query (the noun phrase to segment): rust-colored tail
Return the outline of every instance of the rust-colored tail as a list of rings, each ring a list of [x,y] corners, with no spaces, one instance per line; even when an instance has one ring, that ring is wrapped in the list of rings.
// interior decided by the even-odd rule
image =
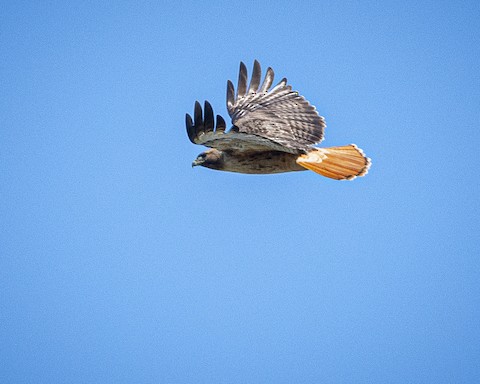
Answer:
[[[364,155],[363,151],[353,144],[347,146],[324,148],[315,148],[306,154],[301,155],[297,158],[296,162],[303,167],[311,170],[317,173],[330,178],[340,180],[346,179],[351,180],[359,176],[364,176],[368,171],[372,161]]]

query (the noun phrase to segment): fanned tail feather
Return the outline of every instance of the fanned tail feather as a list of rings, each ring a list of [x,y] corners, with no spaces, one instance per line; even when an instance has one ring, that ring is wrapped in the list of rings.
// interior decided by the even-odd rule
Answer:
[[[301,166],[327,177],[338,180],[351,180],[357,177],[363,176],[367,174],[371,164],[371,160],[364,155],[363,151],[354,144],[344,146],[325,148],[316,148],[305,154],[299,156],[296,161]]]

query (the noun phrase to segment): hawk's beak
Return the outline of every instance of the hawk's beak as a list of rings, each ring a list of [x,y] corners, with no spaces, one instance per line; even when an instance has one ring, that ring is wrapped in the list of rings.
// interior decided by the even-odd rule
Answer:
[[[199,166],[203,164],[204,163],[204,159],[198,158],[196,158],[192,163],[192,168],[196,166]]]

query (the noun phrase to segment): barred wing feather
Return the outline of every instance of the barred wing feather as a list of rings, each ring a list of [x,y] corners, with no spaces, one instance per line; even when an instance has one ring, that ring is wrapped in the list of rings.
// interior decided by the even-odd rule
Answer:
[[[240,65],[239,77],[236,96],[232,82],[228,81],[227,86],[227,108],[233,124],[239,132],[264,138],[282,146],[285,152],[296,152],[305,150],[322,140],[325,126],[324,118],[319,115],[314,107],[288,85],[285,78],[269,91],[275,77],[272,69],[268,68],[263,82],[260,87],[261,71],[260,64],[255,60],[251,81],[247,90],[247,69],[243,62]]]

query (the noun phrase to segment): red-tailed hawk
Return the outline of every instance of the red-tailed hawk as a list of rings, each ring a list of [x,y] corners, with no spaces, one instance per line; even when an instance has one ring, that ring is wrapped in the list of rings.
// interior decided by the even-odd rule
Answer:
[[[198,100],[195,104],[194,119],[186,113],[186,125],[188,136],[192,143],[204,145],[211,148],[197,157],[192,166],[202,166],[217,170],[253,174],[266,174],[305,170],[309,169],[324,176],[339,180],[346,179],[351,180],[358,176],[363,176],[368,172],[371,162],[356,145],[352,144],[340,147],[318,148],[313,145],[323,140],[325,124],[324,118],[319,115],[314,107],[287,84],[288,79],[284,78],[270,90],[274,77],[273,69],[268,68],[262,85],[260,64],[255,59],[252,77],[247,89],[247,68],[241,62],[236,96],[231,80],[227,84],[227,108],[232,121],[232,128],[227,133],[225,120],[218,114],[215,123],[213,110],[209,102],[205,101],[203,112]]]

